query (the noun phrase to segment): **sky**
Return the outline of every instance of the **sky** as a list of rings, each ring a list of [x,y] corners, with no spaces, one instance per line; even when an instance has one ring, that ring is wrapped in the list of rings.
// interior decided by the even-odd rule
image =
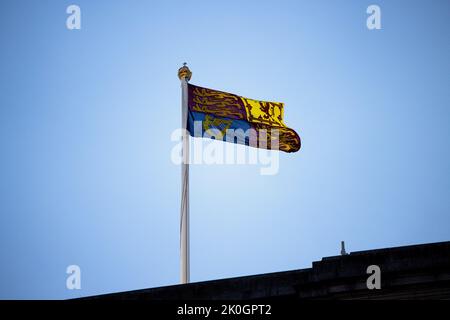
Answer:
[[[171,153],[176,143],[170,139],[173,131],[180,127],[180,83],[176,71],[186,61],[193,74],[191,83],[256,99],[285,102],[285,123],[299,133],[303,146],[298,153],[279,153],[279,169],[276,175],[260,175],[260,164],[210,165],[190,165],[191,278],[192,282],[312,267],[311,262],[340,253],[340,241],[345,240],[347,252],[450,240],[450,2],[446,0],[424,1],[203,1],[45,0],[41,1],[2,0],[0,6],[0,299],[62,299],[170,285],[179,283],[179,256],[180,166],[172,162]],[[81,29],[68,30],[66,8],[73,3],[81,8]],[[381,11],[381,29],[369,30],[366,25],[368,5],[377,4]],[[66,285],[69,265],[79,265],[81,289],[69,290]]]

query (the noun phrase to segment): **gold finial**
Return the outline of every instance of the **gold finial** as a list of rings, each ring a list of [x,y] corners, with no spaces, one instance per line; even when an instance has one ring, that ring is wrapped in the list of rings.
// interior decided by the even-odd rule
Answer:
[[[186,79],[188,82],[191,79],[192,73],[188,67],[186,62],[184,62],[182,67],[178,69],[178,76],[180,80]]]

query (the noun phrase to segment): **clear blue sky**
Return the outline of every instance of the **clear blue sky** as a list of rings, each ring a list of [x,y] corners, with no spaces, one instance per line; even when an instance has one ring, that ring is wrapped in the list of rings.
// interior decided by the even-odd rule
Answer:
[[[85,1],[6,1],[0,3],[0,298],[67,298],[175,284],[179,282],[179,234],[180,168],[172,163],[169,155],[174,145],[169,136],[180,124],[180,84],[176,74],[182,62],[187,61],[193,73],[192,83],[253,98],[285,102],[285,122],[302,136],[302,149],[296,154],[280,153],[280,174],[262,177],[256,165],[214,166],[191,166],[191,276],[196,281],[311,267],[311,262],[340,252],[340,240],[345,240],[349,251],[450,240],[450,1]],[[382,29],[370,31],[366,26],[366,9],[371,3],[381,6]],[[81,7],[81,30],[66,29],[66,7],[74,2]],[[67,265],[80,265],[82,290],[66,290]]]

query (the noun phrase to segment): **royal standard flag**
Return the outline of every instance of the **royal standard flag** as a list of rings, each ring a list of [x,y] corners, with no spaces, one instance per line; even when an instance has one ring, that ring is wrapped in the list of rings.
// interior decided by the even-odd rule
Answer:
[[[237,95],[188,84],[188,121],[187,128],[191,136],[211,138],[228,142],[243,144],[259,148],[272,149],[288,152],[295,152],[299,150],[301,145],[300,137],[294,130],[286,126],[283,119],[284,104],[279,102],[260,101],[246,98]]]

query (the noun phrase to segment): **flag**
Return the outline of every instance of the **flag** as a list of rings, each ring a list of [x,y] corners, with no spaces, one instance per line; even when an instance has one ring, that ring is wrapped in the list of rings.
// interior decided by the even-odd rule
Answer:
[[[280,102],[259,101],[224,92],[188,84],[188,120],[187,129],[192,137],[204,137],[252,146],[257,148],[276,149],[287,152],[295,152],[300,149],[301,143],[299,135],[292,129],[286,126],[283,119],[284,104]]]

